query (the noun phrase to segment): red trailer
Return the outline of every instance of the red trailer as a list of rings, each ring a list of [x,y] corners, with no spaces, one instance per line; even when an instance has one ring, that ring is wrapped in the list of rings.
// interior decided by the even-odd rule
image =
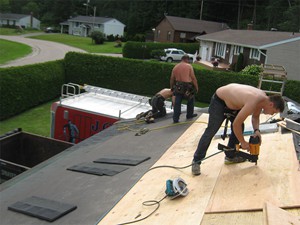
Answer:
[[[148,111],[151,107],[148,102],[149,98],[147,97],[118,91],[87,85],[81,86],[77,84],[70,83],[62,85],[60,101],[54,102],[51,107],[51,137],[57,139],[77,143],[97,133],[110,126],[117,121],[123,119],[131,119],[136,117],[136,115],[142,112]],[[171,111],[171,103],[166,102],[167,113]],[[84,93],[80,93],[83,89]]]

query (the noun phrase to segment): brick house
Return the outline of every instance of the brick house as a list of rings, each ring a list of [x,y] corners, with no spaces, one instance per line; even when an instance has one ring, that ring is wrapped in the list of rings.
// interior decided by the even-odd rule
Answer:
[[[154,41],[157,42],[195,42],[195,37],[200,35],[207,34],[224,30],[230,28],[224,23],[213,22],[209,21],[192,19],[179,17],[169,16],[165,16],[165,18],[159,23],[155,29],[153,29],[154,33]]]

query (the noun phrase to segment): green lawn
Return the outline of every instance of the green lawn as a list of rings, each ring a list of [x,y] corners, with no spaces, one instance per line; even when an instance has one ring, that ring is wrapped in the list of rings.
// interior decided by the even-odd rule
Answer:
[[[31,33],[42,32],[41,30],[29,29],[22,29],[24,30],[9,28],[0,28],[0,35],[19,35]]]
[[[96,45],[92,43],[92,39],[89,37],[83,37],[65,34],[52,34],[46,35],[40,35],[29,37],[35,39],[44,40],[62,43],[68,45],[79,48],[91,53],[122,53],[122,47],[115,47],[113,46],[117,43],[113,42],[105,42],[104,44],[100,45]]]
[[[50,109],[51,105],[55,100],[52,101],[36,107],[16,116],[0,122],[0,134],[3,134],[16,128],[22,128],[23,130],[24,131],[40,135],[49,137],[50,135]]]
[[[20,58],[29,54],[32,52],[32,48],[30,46],[23,44],[10,41],[2,39],[0,39],[0,64],[3,64],[9,61],[14,60],[18,58]]]

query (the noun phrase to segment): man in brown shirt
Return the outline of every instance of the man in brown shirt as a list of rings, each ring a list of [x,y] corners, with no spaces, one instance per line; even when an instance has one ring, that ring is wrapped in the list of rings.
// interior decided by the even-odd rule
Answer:
[[[179,122],[179,118],[181,113],[181,103],[183,98],[186,98],[188,100],[187,105],[187,111],[186,118],[189,119],[194,117],[198,115],[194,113],[194,94],[198,92],[198,85],[197,80],[195,76],[193,68],[189,63],[189,56],[185,54],[182,58],[180,63],[178,64],[173,68],[170,80],[170,85],[171,89],[174,88],[174,92],[175,100],[173,118],[174,123],[175,123]]]

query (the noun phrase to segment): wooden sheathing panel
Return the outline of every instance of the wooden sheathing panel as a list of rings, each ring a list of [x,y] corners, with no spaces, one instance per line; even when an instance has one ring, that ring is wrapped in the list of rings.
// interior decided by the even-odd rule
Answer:
[[[180,177],[186,181],[190,193],[185,197],[179,197],[173,200],[167,198],[162,201],[159,209],[150,217],[136,224],[150,225],[157,224],[162,224],[183,225],[181,224],[197,225],[201,222],[205,209],[207,205],[221,168],[223,164],[224,155],[221,153],[203,162],[201,170],[202,174],[196,177],[191,174],[191,166],[183,170],[178,170],[167,168],[155,169],[145,174],[139,181],[99,223],[99,225],[118,224],[142,218],[149,214],[157,206],[146,207],[141,204],[148,200],[159,200],[165,196],[166,180]],[[166,152],[157,162],[154,166],[165,165],[182,166],[190,164],[199,140],[207,124],[199,123],[194,123]],[[207,155],[217,152],[217,143],[221,140],[213,140]],[[203,121],[207,122],[208,118],[208,114],[202,114],[198,121]]]
[[[205,212],[216,212],[237,211],[263,209],[263,203],[267,201],[281,207],[295,207],[300,206],[300,194],[299,190],[300,184],[300,174],[298,170],[298,164],[294,147],[291,133],[283,134],[279,133],[262,134],[262,143],[257,167],[256,165],[248,162],[237,164],[223,166],[208,206]]]
[[[213,213],[205,214],[201,223],[201,225],[265,225],[264,222],[264,218],[263,211],[249,211],[247,212],[239,212],[217,213]],[[296,209],[285,209],[285,210],[296,217],[300,217],[300,208]],[[285,225],[284,223],[280,223],[280,225]],[[278,222],[282,222],[281,218]],[[276,224],[271,224],[274,225],[278,225]]]
[[[263,213],[263,225],[300,225],[300,217],[292,214],[287,211],[277,207],[272,204],[266,202],[264,206]]]

